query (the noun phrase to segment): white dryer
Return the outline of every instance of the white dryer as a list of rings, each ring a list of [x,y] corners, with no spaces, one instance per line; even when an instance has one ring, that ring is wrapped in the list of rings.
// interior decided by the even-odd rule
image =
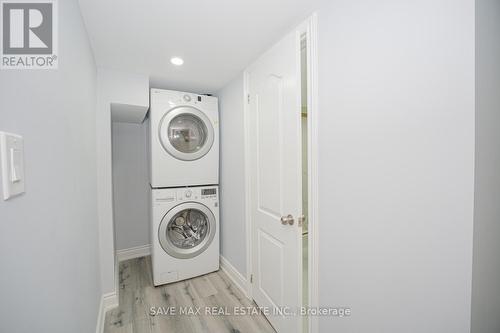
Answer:
[[[218,100],[214,97],[175,91],[156,89],[151,89],[150,114],[150,143],[149,147],[150,161],[150,179],[152,188],[219,184],[219,129]]]
[[[218,186],[199,187],[176,188],[170,189],[152,189],[152,238],[152,260],[154,285],[156,286],[190,278],[219,270],[219,211]]]

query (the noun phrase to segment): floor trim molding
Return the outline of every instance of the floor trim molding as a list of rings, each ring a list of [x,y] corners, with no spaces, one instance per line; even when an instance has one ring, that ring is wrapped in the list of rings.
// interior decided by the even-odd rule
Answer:
[[[221,254],[220,259],[220,266],[222,271],[230,278],[237,288],[239,288],[249,299],[250,297],[248,293],[247,282],[247,281],[245,277],[224,257]]]
[[[116,307],[118,307],[119,303],[118,302],[118,297],[115,291],[110,293],[104,294],[101,296],[99,308],[98,316],[97,320],[96,333],[103,333],[104,331],[104,327],[106,315],[106,312]]]
[[[135,258],[147,256],[151,254],[151,244],[146,244],[148,245],[144,245],[125,249],[119,250],[116,251],[116,255],[119,262]]]

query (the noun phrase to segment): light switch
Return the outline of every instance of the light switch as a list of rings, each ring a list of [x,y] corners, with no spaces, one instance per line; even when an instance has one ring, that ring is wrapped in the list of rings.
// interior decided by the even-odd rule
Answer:
[[[5,201],[14,196],[24,193],[25,189],[24,170],[24,162],[23,139],[21,136],[4,132],[0,132],[0,156],[3,192],[3,197]]]
[[[20,178],[21,170],[22,157],[21,152],[19,149],[10,148],[11,157],[10,155],[11,168],[10,166],[11,174],[11,182],[15,183],[21,181],[21,176]]]

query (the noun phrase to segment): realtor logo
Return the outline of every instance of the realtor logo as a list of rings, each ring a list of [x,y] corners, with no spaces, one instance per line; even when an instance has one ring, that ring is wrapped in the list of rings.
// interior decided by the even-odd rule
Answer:
[[[0,0],[1,10],[1,25],[2,31],[1,36],[2,48],[0,69],[56,69],[58,64],[57,53],[57,17],[56,4],[55,0],[47,0],[43,1],[33,0],[29,2],[23,2],[19,0]]]

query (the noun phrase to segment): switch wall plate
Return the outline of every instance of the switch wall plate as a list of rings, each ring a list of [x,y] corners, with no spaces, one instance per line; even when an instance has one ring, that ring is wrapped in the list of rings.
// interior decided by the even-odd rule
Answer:
[[[4,132],[0,132],[0,162],[2,179],[3,197],[4,200],[8,200],[14,196],[24,193],[25,189],[24,168],[24,149],[23,138],[18,135]]]

